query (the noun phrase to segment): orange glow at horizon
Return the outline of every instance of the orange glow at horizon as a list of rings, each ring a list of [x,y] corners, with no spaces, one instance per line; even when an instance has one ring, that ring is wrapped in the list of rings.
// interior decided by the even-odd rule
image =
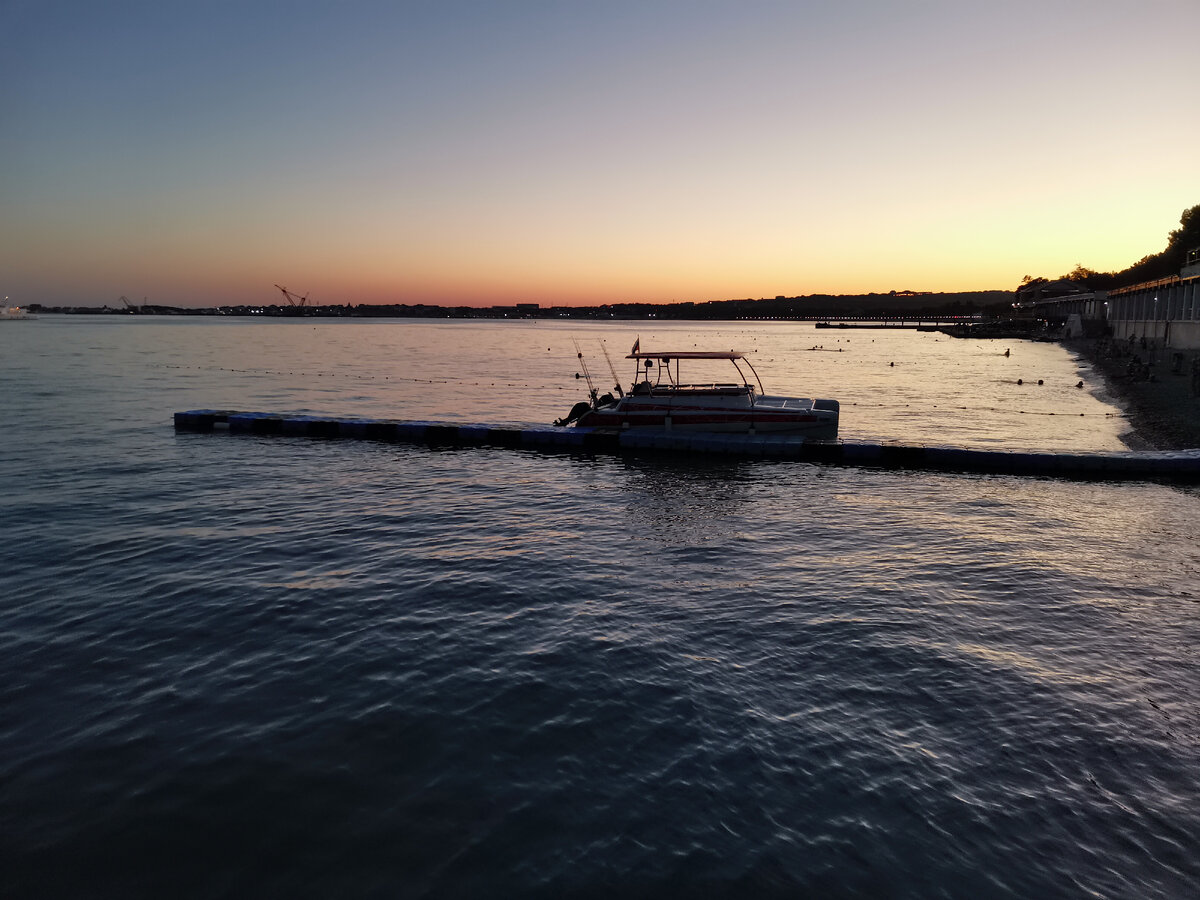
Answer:
[[[13,61],[21,75],[0,153],[7,175],[0,235],[0,291],[25,305],[112,305],[120,295],[180,307],[276,303],[276,282],[311,295],[311,303],[465,305],[655,303],[874,292],[1012,290],[1025,275],[1056,277],[1079,265],[1115,271],[1163,248],[1182,211],[1200,201],[1200,119],[1177,114],[1191,104],[1190,36],[1200,29],[1198,5],[1138,6],[1095,0],[1086,15],[1042,4],[1010,9],[919,6],[903,16],[868,0],[864,9],[774,5],[750,17],[739,7],[705,9],[670,1],[653,9],[580,6],[555,17],[524,8],[497,9],[490,20],[509,41],[451,8],[377,10],[361,22],[327,11],[287,25],[293,52],[328,64],[283,74],[263,59],[262,42],[276,40],[279,23],[263,10],[181,9],[148,19],[85,7],[68,24],[33,5]],[[114,45],[98,45],[94,34],[120,25]],[[228,65],[212,69],[217,48]]]

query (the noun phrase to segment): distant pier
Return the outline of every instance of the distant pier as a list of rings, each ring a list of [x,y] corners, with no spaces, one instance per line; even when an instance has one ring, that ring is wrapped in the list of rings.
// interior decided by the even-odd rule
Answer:
[[[173,414],[176,431],[370,440],[446,446],[487,446],[548,451],[603,453],[701,453],[736,457],[792,460],[819,464],[1115,480],[1154,479],[1200,481],[1200,449],[1169,452],[1103,452],[1011,451],[888,442],[850,441],[813,442],[794,435],[724,434],[636,429],[617,432],[591,428],[540,426],[525,427],[422,421],[343,419],[315,416],[210,410],[192,410]]]
[[[859,316],[857,317],[830,317],[816,322],[814,328],[822,329],[908,329],[934,331],[951,326],[963,326],[980,321],[980,316]]]

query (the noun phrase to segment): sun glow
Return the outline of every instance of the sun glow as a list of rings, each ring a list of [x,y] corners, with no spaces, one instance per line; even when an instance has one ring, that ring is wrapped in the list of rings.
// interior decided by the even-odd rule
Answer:
[[[447,8],[414,18],[383,10],[361,24],[330,14],[288,24],[294,55],[324,63],[283,74],[261,52],[280,24],[251,9],[232,28],[226,11],[164,13],[144,20],[118,14],[115,46],[91,39],[102,14],[86,12],[67,26],[31,7],[22,44],[6,65],[28,71],[8,120],[0,262],[8,292],[42,303],[109,303],[122,294],[177,305],[273,302],[273,283],[304,284],[323,303],[552,304],[702,300],[823,293],[1009,289],[1027,274],[1056,276],[1080,264],[1102,271],[1122,268],[1162,248],[1181,211],[1200,199],[1194,156],[1200,123],[1175,113],[1191,104],[1188,35],[1200,26],[1200,9],[1095,3],[1085,23],[1044,5],[1019,11],[921,7],[899,21],[882,5],[853,11],[770,6],[756,15],[666,3],[680,14],[601,7],[545,18],[529,10],[493,11],[484,26]],[[226,65],[214,72],[209,52],[219,47]]]

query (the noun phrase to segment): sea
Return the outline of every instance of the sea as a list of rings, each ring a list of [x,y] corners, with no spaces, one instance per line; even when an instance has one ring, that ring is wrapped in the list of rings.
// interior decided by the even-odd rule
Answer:
[[[1200,489],[1189,485],[861,468],[673,454],[631,456],[173,431],[172,412],[200,408],[497,424],[552,423],[587,393],[633,380],[629,350],[743,350],[769,393],[839,399],[843,438],[1015,449],[1120,450],[1129,424],[1086,362],[1055,343],[960,340],[917,330],[819,329],[801,322],[247,319],[46,315],[0,326],[0,896],[7,898],[626,898],[1195,898],[1200,892]]]

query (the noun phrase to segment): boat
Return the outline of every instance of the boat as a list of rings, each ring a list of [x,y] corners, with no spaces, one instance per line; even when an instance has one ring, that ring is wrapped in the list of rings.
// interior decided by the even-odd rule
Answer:
[[[764,394],[760,376],[743,353],[735,351],[641,351],[639,339],[626,359],[635,360],[636,372],[629,390],[622,389],[614,369],[615,393],[598,394],[581,352],[579,358],[589,389],[589,400],[577,403],[566,417],[555,421],[555,425],[621,430],[637,428],[725,433],[802,435],[813,440],[836,440],[839,420],[839,404],[837,400],[794,398]],[[737,373],[736,381],[686,383],[680,376],[680,362],[723,360],[730,362]]]
[[[24,309],[18,306],[6,306],[0,308],[0,321],[23,320],[34,319],[37,317],[27,313]]]

